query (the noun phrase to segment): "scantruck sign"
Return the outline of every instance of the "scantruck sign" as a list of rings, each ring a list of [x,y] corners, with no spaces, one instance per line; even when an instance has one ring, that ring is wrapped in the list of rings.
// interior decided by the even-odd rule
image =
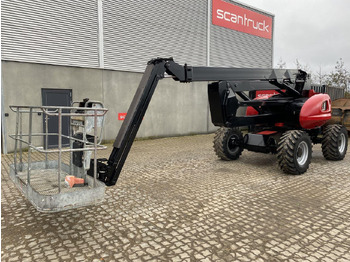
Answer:
[[[272,35],[272,18],[261,14],[221,0],[212,0],[212,24],[216,25],[231,29],[269,39],[271,39]]]

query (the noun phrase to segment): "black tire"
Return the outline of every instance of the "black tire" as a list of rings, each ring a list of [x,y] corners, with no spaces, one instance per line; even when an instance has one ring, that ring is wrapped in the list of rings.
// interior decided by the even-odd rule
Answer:
[[[223,160],[228,160],[226,161],[234,160],[238,159],[240,156],[243,150],[243,136],[241,131],[237,128],[229,128],[221,127],[216,131],[214,139],[214,149],[217,156]]]
[[[277,154],[278,162],[279,166],[283,172],[288,174],[299,175],[307,171],[308,168],[311,161],[312,153],[312,145],[311,140],[309,136],[306,132],[298,130],[291,130],[284,133],[281,137],[277,150]]]
[[[331,160],[335,161],[344,159],[345,156],[347,151],[348,143],[348,134],[347,130],[344,126],[335,124],[326,126],[323,132],[322,145],[322,149],[323,155],[327,160]]]

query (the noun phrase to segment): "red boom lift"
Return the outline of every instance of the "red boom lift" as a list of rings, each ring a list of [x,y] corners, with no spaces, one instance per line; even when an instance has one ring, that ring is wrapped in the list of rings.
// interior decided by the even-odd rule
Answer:
[[[142,79],[130,106],[126,117],[116,138],[109,159],[97,159],[96,164],[92,159],[88,175],[93,175],[94,165],[97,165],[98,179],[109,186],[115,185],[136,135],[158,82],[167,73],[176,81],[185,82],[208,81],[208,94],[212,121],[214,125],[220,127],[216,133],[214,140],[214,148],[217,155],[224,160],[237,160],[244,149],[257,152],[277,154],[278,163],[283,172],[290,174],[301,174],[307,171],[311,160],[312,148],[312,143],[322,143],[322,151],[325,158],[329,160],[342,160],[345,156],[348,144],[348,134],[346,128],[340,125],[324,125],[331,117],[331,104],[330,97],[326,94],[316,94],[310,87],[308,74],[301,70],[199,67],[178,64],[171,58],[159,58],[149,61]],[[274,90],[276,94],[264,95],[254,99],[246,94],[264,90]],[[243,116],[236,116],[238,107],[247,107],[247,114]],[[249,126],[249,132],[244,136],[238,127]]]

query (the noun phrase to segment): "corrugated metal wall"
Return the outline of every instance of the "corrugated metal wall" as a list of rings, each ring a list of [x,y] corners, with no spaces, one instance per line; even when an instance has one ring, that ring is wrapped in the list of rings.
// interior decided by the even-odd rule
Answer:
[[[36,0],[1,0],[1,27],[2,60],[62,65],[86,67],[98,67],[98,30],[97,5],[96,1],[86,0],[73,1],[65,0],[52,0],[48,1]]]
[[[152,58],[173,56],[177,62],[200,66],[207,65],[207,0],[195,0],[191,1],[181,0],[176,1],[170,0],[131,0],[127,1],[117,0],[103,0],[103,56],[104,68],[109,69],[127,71],[143,72],[147,61]],[[46,1],[38,0],[2,0],[2,60],[86,67],[99,67],[98,22],[98,13],[97,0],[50,0]],[[210,66],[259,67],[272,67],[272,40],[259,37],[210,24]],[[232,2],[237,5],[242,4]]]
[[[188,63],[194,65],[206,65],[206,33],[207,1],[199,0],[190,1],[182,0],[175,1],[171,0],[149,1],[144,1],[134,0],[126,1],[104,0],[103,12],[104,14],[104,32],[105,68],[122,70],[143,71],[145,67],[145,62],[153,58],[160,57],[168,57],[172,56],[180,63]]]

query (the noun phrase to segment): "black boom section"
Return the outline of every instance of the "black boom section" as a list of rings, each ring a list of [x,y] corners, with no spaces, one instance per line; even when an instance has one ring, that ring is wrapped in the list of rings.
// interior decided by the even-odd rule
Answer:
[[[164,77],[165,69],[164,65],[166,60],[151,60],[147,67],[129,108],[127,114],[113,145],[114,147],[107,163],[108,167],[108,174],[105,179],[106,185],[115,185],[126,159],[141,123],[152,97],[159,80]]]
[[[179,65],[170,58],[166,60],[165,66],[167,70],[166,72],[174,77],[174,80],[182,82],[207,81],[272,81],[280,84],[289,83],[298,83],[299,92],[302,88],[307,75],[303,70],[279,69],[244,68],[235,68],[213,67],[191,67],[186,64],[183,66]],[[280,88],[283,86],[277,86]]]
[[[165,72],[172,77],[176,81],[184,82],[203,81],[217,81],[208,85],[209,100],[211,112],[214,124],[229,126],[250,125],[256,123],[264,123],[272,121],[276,121],[276,115],[264,112],[260,110],[261,101],[257,103],[250,100],[250,99],[243,91],[262,90],[267,90],[272,89],[280,91],[281,95],[288,96],[290,93],[293,97],[301,95],[307,76],[305,72],[298,70],[270,69],[229,68],[207,67],[191,67],[186,64],[183,66],[174,62],[172,58],[159,58],[149,61],[144,74],[121,127],[113,145],[113,149],[108,160],[104,159],[99,159],[97,165],[97,169],[99,179],[109,186],[116,184],[118,178],[147,109],[159,80],[163,78]],[[251,104],[259,113],[259,115],[247,117],[236,117],[237,108],[241,105],[246,106]],[[238,101],[236,94],[244,100],[244,103]],[[285,95],[281,90],[287,90]],[[96,163],[92,163],[92,167]]]

